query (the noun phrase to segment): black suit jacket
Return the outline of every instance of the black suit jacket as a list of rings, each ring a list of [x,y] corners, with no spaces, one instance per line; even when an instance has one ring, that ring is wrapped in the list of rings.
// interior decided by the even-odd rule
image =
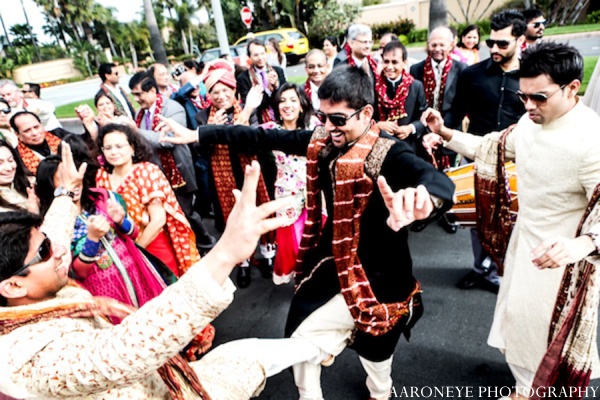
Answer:
[[[237,78],[237,90],[241,98],[242,103],[245,103],[248,93],[252,87],[252,82],[250,76],[250,72],[247,70],[240,74]],[[257,114],[259,118],[259,123],[265,123],[262,119],[261,111],[268,109],[269,106],[275,108],[276,105],[274,103],[275,91],[269,95],[265,92],[263,98],[262,102],[257,110]],[[275,70],[278,76],[279,80],[279,87],[286,82],[285,74],[282,68],[276,66],[272,66],[273,70]]]
[[[459,61],[453,60],[452,66],[448,74],[442,100],[442,108],[440,111],[446,122],[447,123],[446,119],[452,107],[452,102],[455,97],[458,79],[458,76],[468,65]],[[429,61],[429,57],[424,60],[411,66],[410,73],[416,80],[423,82],[424,78],[424,71],[425,63]],[[459,128],[461,127],[455,126],[451,128]]]

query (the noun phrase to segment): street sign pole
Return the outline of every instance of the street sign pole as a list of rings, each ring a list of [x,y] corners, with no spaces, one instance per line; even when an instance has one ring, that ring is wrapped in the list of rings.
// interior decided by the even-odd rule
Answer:
[[[221,54],[229,54],[229,45],[221,5],[220,0],[211,0],[213,15],[215,21],[215,25]]]

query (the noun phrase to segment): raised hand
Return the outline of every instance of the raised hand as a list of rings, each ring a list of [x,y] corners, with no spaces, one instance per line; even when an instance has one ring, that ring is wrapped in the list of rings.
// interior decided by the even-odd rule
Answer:
[[[188,144],[198,142],[198,132],[194,130],[191,130],[170,118],[166,118],[160,115],[157,116],[161,120],[157,126],[156,130],[160,132],[160,142],[176,144]]]
[[[444,126],[444,121],[440,112],[432,108],[428,108],[428,109],[424,111],[421,117],[421,122],[428,127],[431,132],[439,134]]]
[[[415,188],[407,188],[394,192],[388,184],[384,176],[379,176],[377,183],[380,191],[384,200],[386,207],[390,213],[387,222],[388,226],[394,231],[398,231],[403,227],[408,225],[416,220],[420,220],[429,217],[434,208],[431,198],[425,186],[420,185]]]
[[[83,162],[77,170],[69,144],[63,141],[61,144],[61,162],[59,165],[57,172],[57,179],[65,189],[72,191],[76,188],[81,186],[85,172],[87,168],[87,163]]]
[[[262,102],[264,94],[264,88],[260,85],[255,85],[249,90],[244,107],[252,110],[252,111],[258,108]]]
[[[108,220],[104,216],[100,215],[92,215],[88,220],[88,232],[87,236],[89,240],[97,242],[103,237],[107,234],[110,229],[110,224]]]
[[[109,199],[107,203],[107,213],[108,215],[116,224],[121,225],[125,216],[125,211],[121,205],[113,199]]]

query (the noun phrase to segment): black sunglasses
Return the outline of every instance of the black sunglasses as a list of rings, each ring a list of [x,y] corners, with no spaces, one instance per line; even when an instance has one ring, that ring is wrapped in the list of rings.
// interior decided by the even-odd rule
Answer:
[[[347,121],[357,114],[363,110],[367,106],[364,106],[358,109],[350,115],[346,116],[342,114],[326,114],[320,111],[316,111],[315,115],[320,122],[324,124],[326,123],[327,119],[336,127],[341,127],[346,125]]]
[[[525,103],[529,100],[537,104],[545,104],[549,98],[559,91],[564,89],[567,85],[562,85],[556,90],[550,94],[538,93],[527,94],[519,90],[516,93],[523,103]]]
[[[535,29],[539,28],[541,26],[545,26],[547,22],[545,19],[544,21],[540,21],[528,24],[528,26],[532,26]]]
[[[510,44],[511,43],[517,39],[509,40],[498,40],[488,39],[486,40],[486,44],[491,50],[496,44],[499,49],[507,49]]]
[[[52,257],[53,253],[51,240],[44,234],[45,238],[42,243],[41,243],[35,256],[27,263],[24,266],[10,276],[14,276],[22,274],[26,269],[34,265],[39,263],[48,261]]]
[[[3,109],[0,110],[0,113],[2,113],[6,115],[10,114],[12,110],[11,110],[10,106],[9,108]]]

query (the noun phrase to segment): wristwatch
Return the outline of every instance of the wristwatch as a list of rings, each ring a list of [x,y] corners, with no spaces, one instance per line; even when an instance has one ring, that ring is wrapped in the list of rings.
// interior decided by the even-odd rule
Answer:
[[[59,186],[55,189],[54,193],[54,197],[64,196],[68,196],[72,199],[74,199],[75,195],[75,193],[61,186]]]

